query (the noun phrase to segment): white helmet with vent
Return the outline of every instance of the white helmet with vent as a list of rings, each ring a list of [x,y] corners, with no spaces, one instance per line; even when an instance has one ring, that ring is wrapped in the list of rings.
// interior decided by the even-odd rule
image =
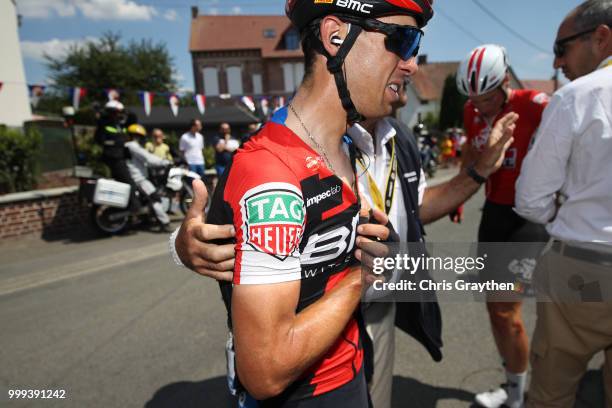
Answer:
[[[467,96],[479,96],[497,88],[503,83],[508,69],[508,59],[506,51],[504,47],[492,44],[487,44],[474,48],[461,63],[458,69],[456,79],[458,88],[461,93]]]

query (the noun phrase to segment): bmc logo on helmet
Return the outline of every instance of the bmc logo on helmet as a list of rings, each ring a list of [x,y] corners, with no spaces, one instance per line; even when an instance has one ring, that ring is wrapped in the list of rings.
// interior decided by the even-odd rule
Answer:
[[[366,14],[370,14],[374,5],[370,4],[363,3],[357,0],[337,0],[336,3],[337,6],[360,12]]]

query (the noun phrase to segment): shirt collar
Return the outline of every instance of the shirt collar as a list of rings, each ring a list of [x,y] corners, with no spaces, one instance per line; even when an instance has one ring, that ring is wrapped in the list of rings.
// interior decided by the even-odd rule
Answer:
[[[377,137],[378,145],[383,148],[396,134],[396,130],[389,122],[386,118],[385,119],[379,120],[376,125],[376,130],[375,130]]]
[[[612,56],[609,56],[601,62],[597,69],[600,69],[611,65],[609,64],[612,64]]]
[[[357,148],[363,153],[373,158],[375,152],[374,143],[372,135],[364,128],[359,124],[357,123],[347,130],[349,135],[352,138]],[[397,133],[395,129],[386,118],[377,121],[375,128],[376,140],[378,146],[378,150],[382,151],[382,147],[386,145]]]
[[[373,156],[374,152],[373,139],[370,133],[358,123],[356,123],[348,129],[348,134],[352,139],[358,149],[363,153],[369,156]]]

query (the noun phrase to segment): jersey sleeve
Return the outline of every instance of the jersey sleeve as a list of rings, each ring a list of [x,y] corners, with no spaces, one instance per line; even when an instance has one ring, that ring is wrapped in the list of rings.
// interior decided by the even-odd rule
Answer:
[[[299,248],[305,226],[306,210],[298,178],[281,160],[266,150],[257,150],[236,155],[229,171],[224,194],[224,199],[231,208],[236,235],[236,256],[234,274],[234,284],[269,284],[301,280],[301,271]]]
[[[546,93],[535,90],[531,90],[529,94],[529,99],[531,107],[530,111],[533,113],[534,117],[533,119],[539,122],[545,109],[548,105],[550,101],[550,97]]]

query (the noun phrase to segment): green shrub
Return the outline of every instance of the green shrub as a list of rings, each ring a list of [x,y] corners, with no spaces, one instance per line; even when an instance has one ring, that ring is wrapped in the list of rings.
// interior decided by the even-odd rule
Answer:
[[[39,161],[41,149],[42,139],[40,132],[36,129],[32,128],[25,132],[15,129],[11,129],[4,127],[0,127],[0,193],[9,193],[32,190],[36,187],[36,183],[40,174]]]

